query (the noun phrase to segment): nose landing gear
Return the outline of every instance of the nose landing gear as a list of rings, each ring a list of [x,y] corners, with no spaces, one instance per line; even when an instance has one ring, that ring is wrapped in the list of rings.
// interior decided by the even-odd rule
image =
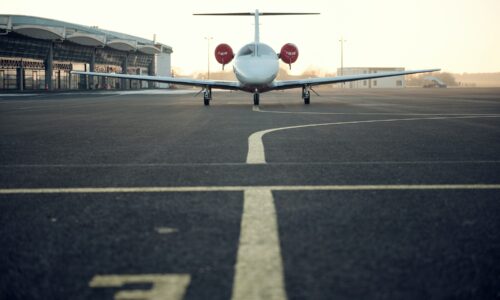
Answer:
[[[254,93],[254,97],[253,98],[254,102],[254,106],[258,106],[260,101],[260,94],[258,93]]]

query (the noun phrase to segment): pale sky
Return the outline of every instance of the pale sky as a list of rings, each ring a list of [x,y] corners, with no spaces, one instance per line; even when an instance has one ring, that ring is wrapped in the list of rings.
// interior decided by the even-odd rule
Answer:
[[[220,0],[203,1],[187,0],[177,1],[155,0],[126,1],[120,0],[93,0],[79,1],[57,0],[3,0],[0,13],[30,15],[49,18],[126,33],[150,39],[156,34],[157,41],[173,47],[172,66],[186,73],[207,70],[207,42],[203,37],[212,36],[210,55],[212,70],[221,70],[212,53],[218,43],[229,43],[235,52],[245,44],[253,40],[253,17],[194,17],[191,13],[202,12],[247,12],[256,10],[275,12],[320,12],[321,16],[285,16],[261,18],[261,42],[267,43],[278,52],[283,44],[291,42],[298,46],[300,54],[298,61],[291,67],[295,74],[310,68],[320,68],[326,71],[335,71],[340,65],[340,46],[339,39],[343,36],[347,41],[344,46],[344,67],[404,67],[408,69],[439,68],[451,72],[500,72],[500,0],[309,0],[305,1],[283,0],[264,1]]]

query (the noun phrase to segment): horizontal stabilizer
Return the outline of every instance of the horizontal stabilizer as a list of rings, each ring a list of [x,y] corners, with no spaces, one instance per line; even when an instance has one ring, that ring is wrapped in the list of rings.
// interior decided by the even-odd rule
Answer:
[[[314,13],[292,12],[260,12],[259,10],[255,10],[255,12],[246,12],[224,13],[197,13],[192,15],[197,16],[255,16],[255,36],[254,41],[256,44],[260,42],[259,23],[259,16],[278,16],[301,15],[318,15],[321,13]]]
[[[255,16],[256,12],[241,12],[239,13],[198,13],[192,15],[199,16]],[[258,15],[261,16],[270,16],[291,15],[318,15],[321,13],[304,13],[284,12],[267,12],[269,13],[263,12],[259,12]]]

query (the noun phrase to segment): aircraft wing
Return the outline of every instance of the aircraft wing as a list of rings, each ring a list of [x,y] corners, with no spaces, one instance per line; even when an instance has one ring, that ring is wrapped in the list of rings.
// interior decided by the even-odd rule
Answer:
[[[152,81],[157,82],[177,84],[182,85],[214,88],[230,90],[241,90],[240,83],[235,81],[204,80],[185,78],[163,77],[159,76],[139,75],[124,74],[108,73],[88,72],[78,71],[72,71],[71,74],[77,74],[95,76],[109,77],[112,78],[129,79],[145,81]]]
[[[295,80],[275,81],[274,85],[272,89],[277,90],[296,88],[307,86],[312,86],[326,84],[340,83],[353,81],[379,78],[397,76],[413,74],[431,72],[438,71],[441,69],[426,69],[422,70],[400,71],[394,72],[376,73],[353,75],[332,77],[316,78],[312,78],[299,80]]]

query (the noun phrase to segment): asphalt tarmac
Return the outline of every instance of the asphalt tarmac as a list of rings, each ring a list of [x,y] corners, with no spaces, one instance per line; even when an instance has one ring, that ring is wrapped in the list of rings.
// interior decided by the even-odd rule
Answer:
[[[252,95],[238,92],[214,92],[210,107],[203,106],[201,96],[193,97],[196,91],[169,93],[161,91],[0,95],[0,299],[500,299],[500,89],[408,89],[396,90],[320,90],[321,97],[312,96],[311,105],[303,106],[299,91],[262,93],[260,107],[253,107]]]

